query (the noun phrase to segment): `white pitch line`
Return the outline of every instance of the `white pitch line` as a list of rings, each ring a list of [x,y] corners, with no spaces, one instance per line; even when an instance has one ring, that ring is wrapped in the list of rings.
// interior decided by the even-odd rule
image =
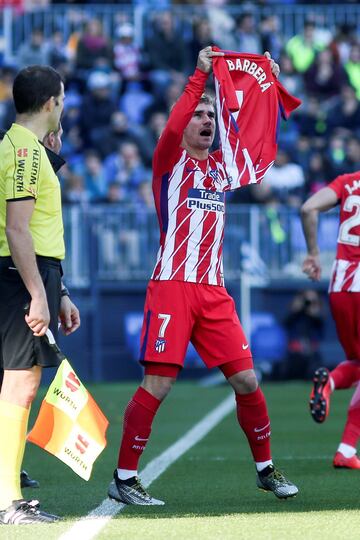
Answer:
[[[195,445],[202,439],[218,424],[228,415],[235,406],[234,394],[231,394],[212,411],[207,415],[176,442],[148,464],[140,474],[143,484],[147,487],[155,480],[170,466],[186,452]],[[86,516],[75,523],[70,530],[60,536],[58,540],[77,540],[80,538],[93,539],[106,525],[112,518],[127,506],[123,504],[106,499]]]

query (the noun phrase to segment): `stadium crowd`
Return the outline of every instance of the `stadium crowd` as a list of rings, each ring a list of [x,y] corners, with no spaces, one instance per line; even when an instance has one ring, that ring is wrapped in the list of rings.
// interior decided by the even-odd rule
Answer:
[[[119,13],[114,40],[106,34],[99,19],[90,17],[83,21],[83,30],[66,36],[58,30],[45,39],[42,27],[33,28],[30,39],[22,43],[18,49],[15,62],[10,65],[4,62],[0,69],[0,127],[8,130],[15,117],[11,93],[13,79],[18,69],[31,64],[50,64],[62,74],[66,84],[65,110],[62,121],[64,131],[62,153],[67,162],[61,173],[64,202],[85,205],[99,202],[135,204],[139,209],[152,207],[151,186],[151,159],[156,142],[165,124],[169,110],[179,96],[195,62],[199,50],[207,44],[216,44],[221,48],[261,54],[268,49],[281,67],[280,79],[290,92],[303,100],[303,105],[281,128],[279,136],[279,150],[274,167],[269,172],[260,188],[247,188],[227,198],[234,203],[286,204],[297,208],[305,198],[325,185],[338,174],[360,170],[360,35],[355,26],[342,24],[331,30],[313,20],[306,21],[302,32],[286,40],[279,19],[276,15],[265,16],[258,25],[252,12],[245,11],[237,18],[225,9],[219,11],[205,8],[194,17],[187,33],[180,32],[180,21],[171,9],[154,12],[151,27],[147,30],[141,49],[136,43],[133,25],[125,15]]]

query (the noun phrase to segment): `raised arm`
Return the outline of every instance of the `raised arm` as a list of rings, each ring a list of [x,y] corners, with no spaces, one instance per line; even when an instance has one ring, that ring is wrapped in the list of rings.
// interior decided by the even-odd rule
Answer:
[[[339,202],[336,193],[331,188],[325,187],[309,198],[301,207],[301,217],[302,225],[307,247],[308,253],[303,263],[302,268],[303,272],[311,279],[316,281],[320,280],[321,274],[321,266],[319,257],[318,236],[318,217],[320,212],[326,211],[333,207]]]
[[[209,74],[212,68],[212,56],[222,56],[223,53],[212,51],[211,47],[207,47],[199,52],[197,64],[194,74],[189,79],[182,94],[172,109],[165,128],[159,140],[155,150],[153,163],[155,174],[160,174],[168,171],[174,160],[176,152],[181,145],[183,133],[193,114],[205,89],[206,82]]]

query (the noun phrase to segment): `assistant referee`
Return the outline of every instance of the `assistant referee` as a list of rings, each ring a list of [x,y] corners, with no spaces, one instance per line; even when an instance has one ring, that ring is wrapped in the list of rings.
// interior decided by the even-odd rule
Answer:
[[[27,501],[22,498],[19,479],[24,450],[30,406],[36,395],[41,379],[42,368],[58,366],[58,359],[43,337],[49,328],[56,338],[59,318],[66,334],[70,334],[80,326],[79,312],[68,296],[68,291],[62,284],[61,260],[65,257],[60,185],[42,142],[47,133],[58,130],[64,101],[64,86],[60,76],[53,68],[45,66],[30,66],[20,71],[14,80],[13,91],[14,104],[17,112],[16,120],[0,144],[0,361],[4,369],[4,377],[0,395],[0,429],[2,435],[0,445],[0,524],[14,524],[58,521],[58,517],[40,510],[38,501]],[[29,310],[26,315],[23,307],[29,304]]]

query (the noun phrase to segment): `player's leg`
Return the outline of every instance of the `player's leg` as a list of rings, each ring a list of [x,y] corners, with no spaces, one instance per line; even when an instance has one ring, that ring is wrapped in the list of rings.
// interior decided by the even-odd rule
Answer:
[[[323,367],[317,369],[314,374],[313,381],[313,387],[310,396],[310,400],[309,404],[312,417],[316,422],[321,423],[325,421],[329,413],[331,395],[334,390],[345,389],[352,387],[360,380],[360,345],[358,342],[358,338],[360,330],[360,319],[359,315],[360,305],[360,293],[337,292],[339,293],[330,293],[329,298],[331,310],[336,326],[338,337],[346,356],[348,360],[340,363],[337,367],[330,372],[327,368]]]
[[[235,391],[238,421],[248,440],[255,461],[257,472],[257,485],[263,489],[274,492],[277,497],[284,498],[296,495],[298,491],[295,485],[288,481],[273,465],[270,446],[270,423],[265,398],[258,384],[254,370],[250,348],[236,313],[234,301],[222,287],[204,287],[202,317],[198,320],[192,336],[192,342],[208,367],[219,367]]]
[[[151,496],[141,484],[138,475],[138,463],[150,438],[153,422],[160,405],[167,395],[175,381],[180,368],[173,365],[160,365],[154,363],[145,367],[145,378],[129,402],[125,410],[123,422],[123,433],[119,452],[117,468],[114,472],[114,478],[108,489],[108,495],[111,499],[128,504],[147,505],[162,505],[164,502]]]
[[[356,454],[357,443],[360,438],[360,384],[359,382],[349,405],[347,419],[340,444],[334,457],[333,464],[335,468],[341,468],[360,469],[360,460]]]
[[[298,492],[298,488],[283,475],[274,465],[272,460],[270,440],[271,433],[270,422],[265,397],[257,381],[256,375],[253,369],[248,369],[252,358],[248,357],[226,363],[219,366],[235,392],[237,417],[239,424],[247,438],[254,460],[257,472],[257,485],[261,490],[271,491],[279,498],[286,498],[295,496]]]
[[[151,505],[164,503],[149,495],[141,485],[138,476],[138,467],[139,461],[149,439],[153,421],[160,405],[170,390],[182,366],[191,330],[191,322],[187,315],[188,307],[184,290],[187,284],[171,282],[150,282],[147,292],[141,341],[140,359],[145,367],[145,378],[129,402],[125,410],[123,424],[123,431],[119,454],[117,467],[114,472],[114,479],[109,487],[108,494],[110,498],[129,504]]]

